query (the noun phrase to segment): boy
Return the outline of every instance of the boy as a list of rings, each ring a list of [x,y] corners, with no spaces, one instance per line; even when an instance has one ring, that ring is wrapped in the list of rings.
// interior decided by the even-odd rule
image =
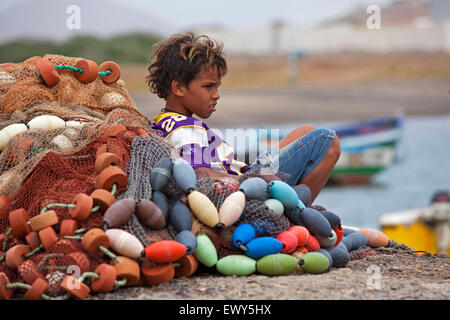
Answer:
[[[211,177],[217,177],[227,175],[239,176],[250,168],[271,166],[275,159],[279,167],[274,169],[289,174],[287,181],[290,185],[305,184],[311,189],[311,205],[327,181],[340,154],[339,141],[334,131],[326,129],[316,129],[311,125],[304,125],[293,131],[279,142],[279,154],[259,156],[253,164],[249,165],[238,160],[232,147],[227,144],[204,123],[193,117],[195,115],[202,119],[208,119],[216,110],[216,106],[220,96],[218,89],[221,83],[221,78],[227,73],[227,64],[222,50],[223,46],[205,36],[195,37],[191,32],[174,35],[158,43],[151,57],[146,78],[150,91],[166,101],[166,105],[154,119],[151,127],[160,132],[164,140],[180,151],[180,156],[192,164],[198,174],[206,174]],[[264,179],[270,181],[278,178],[274,176],[269,176]]]

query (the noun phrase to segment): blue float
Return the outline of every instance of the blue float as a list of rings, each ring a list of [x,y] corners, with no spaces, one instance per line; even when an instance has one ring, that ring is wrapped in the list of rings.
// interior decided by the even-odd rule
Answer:
[[[169,209],[168,200],[167,198],[162,192],[158,191],[154,191],[153,193],[152,191],[152,196],[151,201],[157,205],[163,213],[166,223],[167,224],[169,220]]]
[[[239,187],[239,191],[242,191],[245,195],[246,199],[258,199],[263,196],[266,193],[267,189],[267,184],[265,180],[259,177],[253,177],[248,179],[247,179],[241,183]]]
[[[166,187],[172,176],[172,162],[170,158],[164,157],[159,160],[154,166],[151,171],[150,176],[150,183],[152,190],[157,191],[163,191]]]
[[[332,212],[324,210],[325,211],[317,211],[321,214],[327,219],[330,224],[331,228],[333,229],[340,225],[341,225],[341,220],[339,216]]]
[[[238,248],[240,248],[240,244],[244,245],[255,238],[256,234],[255,235],[255,230],[253,226],[247,223],[243,223],[238,226],[234,231],[232,235],[232,241],[234,245]]]
[[[197,241],[196,237],[192,232],[188,230],[184,230],[177,234],[175,241],[176,239],[176,241],[181,243],[186,246],[186,254],[191,254],[195,252],[197,247]]]
[[[297,207],[299,203],[299,199],[295,190],[288,184],[282,181],[275,180],[270,182],[268,186],[271,197],[278,200],[283,203],[284,209],[289,209]]]
[[[170,207],[169,216],[169,221],[172,226],[176,232],[180,232],[184,230],[191,230],[192,226],[192,218],[191,213],[188,207],[182,202],[178,200]]]
[[[318,211],[311,208],[305,208],[300,214],[301,219],[305,227],[312,233],[323,237],[327,237],[331,235],[332,230],[330,225],[327,219],[322,215]]]
[[[355,250],[359,249],[359,248],[367,245],[367,237],[361,233],[357,232],[351,234],[346,237],[345,238],[349,239],[351,242],[351,250]]]
[[[193,168],[190,163],[182,158],[177,158],[173,163],[173,175],[174,179],[177,184],[184,192],[189,194],[191,191],[195,190],[197,181],[196,175]]]
[[[340,268],[345,267],[350,260],[350,257],[347,251],[338,246],[339,247],[333,247],[325,249],[328,251],[332,258],[333,262],[333,267]]]
[[[283,249],[283,244],[278,240],[272,237],[259,237],[248,242],[246,246],[248,250],[244,252],[249,256],[255,259],[259,259],[267,255],[279,253]]]

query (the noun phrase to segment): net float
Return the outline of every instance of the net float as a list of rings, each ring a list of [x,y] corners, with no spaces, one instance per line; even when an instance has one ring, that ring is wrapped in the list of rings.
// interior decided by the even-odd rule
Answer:
[[[97,175],[95,183],[95,187],[98,189],[103,189],[111,191],[114,183],[119,187],[127,187],[128,179],[126,175],[122,169],[116,166],[111,166],[104,169]]]
[[[194,255],[199,262],[204,265],[208,267],[212,267],[216,264],[218,260],[218,256],[217,251],[214,245],[211,240],[206,234],[201,233],[197,235],[197,248]]]
[[[291,253],[295,251],[297,247],[298,243],[297,235],[289,231],[283,231],[278,235],[276,239],[280,241],[282,243],[283,247],[283,248],[280,253]]]
[[[332,212],[325,210],[321,210],[323,211],[316,210],[327,219],[332,229],[336,228],[337,226],[341,225],[341,220],[339,216]]]
[[[139,284],[140,278],[140,267],[137,261],[134,260],[127,257],[122,256],[118,256],[119,262],[113,265],[116,270],[116,279],[119,280],[127,279],[125,286],[135,286]]]
[[[388,247],[390,239],[382,232],[378,230],[370,228],[362,228],[357,231],[359,232],[366,236],[367,240],[367,245],[373,248],[384,247]]]
[[[331,254],[326,249],[322,249],[322,248],[320,249],[315,251],[315,252],[320,253],[326,256],[329,261],[329,267],[330,269],[333,264],[333,260]]]
[[[241,183],[239,187],[239,191],[242,191],[247,199],[257,199],[263,195],[267,190],[267,182],[263,179],[259,177],[253,177],[248,179],[247,179]]]
[[[6,285],[10,283],[9,279],[5,273],[4,272],[0,272],[0,300],[8,300],[12,297],[13,293],[13,290],[6,287]]]
[[[159,265],[154,265],[147,261],[144,261],[141,267],[142,274],[147,285],[152,286],[158,285],[162,283],[170,282],[174,278],[175,270],[172,263],[161,264]]]
[[[298,197],[302,202],[305,206],[309,206],[311,198],[311,192],[308,186],[304,184],[300,184],[300,185],[293,186],[293,188],[296,192]]]
[[[298,242],[297,245],[299,247],[305,246],[308,241],[310,234],[309,230],[303,226],[300,226],[296,225],[291,227],[287,230],[289,231],[294,234],[295,234]]]
[[[294,257],[290,255],[281,253],[271,254],[264,257],[258,260],[256,264],[258,272],[266,275],[273,276],[282,275],[290,273],[296,269],[298,265],[298,260]]]
[[[74,204],[77,206],[73,208],[68,208],[69,213],[73,219],[80,221],[85,221],[89,216],[91,212],[93,205],[93,198],[83,193],[80,193],[76,195],[72,201],[72,204]]]
[[[19,244],[14,246],[7,250],[6,255],[6,265],[13,270],[17,270],[20,265],[24,262],[23,256],[26,254],[30,253],[31,250],[29,246],[23,244]]]
[[[41,58],[36,61],[36,66],[42,79],[47,86],[51,87],[55,85],[60,81],[60,77],[57,71],[54,67],[54,66],[47,57],[43,57],[45,58]]]
[[[197,247],[197,241],[196,237],[191,231],[187,230],[182,230],[184,231],[179,232],[176,237],[175,240],[180,243],[181,243],[186,246],[186,253],[187,255],[192,254],[196,251]]]
[[[39,234],[35,231],[33,231],[26,235],[25,240],[32,250],[36,249],[41,243],[41,241],[39,237]],[[60,229],[61,231],[61,228]]]
[[[121,158],[117,155],[113,153],[109,152],[105,152],[100,154],[96,157],[95,165],[95,169],[96,173],[100,173],[102,170],[112,165],[116,165],[116,166],[120,165],[121,161]]]
[[[56,147],[58,149],[63,152],[70,151],[72,151],[74,146],[73,145],[70,139],[66,136],[62,134],[55,136],[52,140],[52,145]]]
[[[299,199],[294,189],[288,184],[282,181],[274,180],[276,181],[271,181],[268,185],[269,191],[272,198],[279,200],[283,204],[284,208],[289,209],[297,207],[299,202]]]
[[[188,196],[188,200],[189,206],[193,214],[204,224],[212,228],[216,226],[219,222],[219,214],[216,208],[209,198],[205,195],[197,191],[192,191]]]
[[[314,236],[310,234],[307,241],[304,246],[311,252],[311,251],[315,251],[319,249],[320,249],[320,245],[318,241]]]
[[[42,129],[51,130],[65,127],[65,121],[62,119],[56,116],[52,115],[41,115],[34,118],[27,123],[27,127],[30,129]]]
[[[250,241],[246,246],[247,250],[245,253],[249,256],[255,259],[259,259],[267,255],[279,253],[283,249],[283,244],[278,240],[272,237],[260,237]]]
[[[108,92],[103,95],[100,99],[101,104],[108,106],[120,106],[127,105],[128,103],[126,99],[123,95],[120,94],[115,92]]]
[[[8,72],[0,71],[0,89],[5,91],[9,89],[16,81],[15,77],[11,76]]]
[[[166,226],[168,221],[169,221],[169,209],[168,200],[166,196],[161,192],[157,191],[153,191],[152,193],[152,197],[151,199],[153,203],[155,203],[162,212],[164,217],[165,223],[164,227]]]
[[[105,232],[109,239],[110,247],[115,251],[121,255],[132,258],[136,258],[141,257],[144,250],[144,248],[142,244],[136,237],[129,233],[123,230],[119,229],[109,229],[105,231]]]
[[[341,241],[343,236],[343,227],[342,229],[341,225],[336,226],[338,227],[333,228],[333,230],[336,234],[337,240],[336,238],[336,242],[334,246],[336,247]]]
[[[105,72],[109,70],[109,74],[108,74],[101,76],[102,81],[107,84],[112,84],[118,81],[120,77],[120,68],[118,64],[112,61],[106,61],[101,64],[98,68],[98,72]]]
[[[240,191],[236,191],[227,196],[221,206],[218,213],[219,217],[219,223],[216,227],[227,227],[232,225],[239,220],[245,208],[246,200],[245,194]]]
[[[346,237],[347,239],[351,240],[351,250],[355,250],[359,249],[359,248],[367,245],[367,237],[361,233],[357,232],[351,234]]]
[[[92,192],[90,196],[93,200],[93,206],[100,206],[100,210],[104,213],[112,204],[116,202],[116,199],[113,194],[104,189],[97,189]]]
[[[182,202],[178,200],[170,208],[169,213],[169,217],[170,223],[177,233],[178,233],[184,230],[191,230],[192,226],[192,218],[191,213],[188,207]]]
[[[238,248],[242,245],[246,244],[255,238],[256,235],[255,230],[253,226],[247,223],[243,223],[238,226],[233,232],[232,237],[232,241],[234,245]]]
[[[178,186],[185,192],[189,194],[196,188],[197,180],[195,172],[191,164],[182,158],[177,158],[173,163],[173,177]]]
[[[106,210],[103,216],[103,221],[107,228],[114,228],[122,225],[126,223],[131,217],[134,213],[136,208],[136,200],[129,198],[125,198],[116,201]]]
[[[332,230],[330,225],[327,219],[322,215],[318,211],[311,208],[305,208],[300,214],[301,219],[305,227],[312,233],[319,236],[326,237],[331,236],[331,232]]]
[[[180,265],[176,267],[175,268],[175,277],[188,277],[194,274],[198,267],[198,262],[194,255],[190,254],[188,254],[184,256],[179,260],[176,262]]]
[[[99,228],[92,228],[85,233],[81,241],[81,244],[84,250],[95,256],[103,256],[104,252],[98,249],[100,245],[106,248],[109,248],[110,244],[109,238],[103,230]]]
[[[30,227],[27,222],[28,222],[29,218],[28,214],[26,210],[22,208],[11,211],[9,214],[9,222],[12,229],[12,232],[16,238],[23,238],[32,231]]]
[[[163,191],[166,187],[172,177],[172,162],[170,158],[164,157],[157,162],[152,169],[150,175],[150,182],[152,190],[159,191]]]
[[[25,124],[21,123],[14,123],[16,124],[11,124],[5,127],[1,130],[0,131],[0,151],[2,151],[7,145],[12,138],[16,135],[24,132],[28,130],[27,126]]]
[[[350,260],[350,258],[349,254],[347,250],[343,249],[339,246],[337,247],[333,247],[325,249],[328,251],[332,258],[333,262],[332,266],[337,268],[341,268],[345,267]]]
[[[97,292],[103,293],[107,293],[113,290],[115,285],[116,277],[117,273],[115,268],[111,265],[105,263],[101,263],[94,271],[99,277],[98,279],[92,280],[91,287],[92,291]]]
[[[348,252],[352,250],[352,243],[351,238],[349,238],[345,236],[344,236],[341,241],[340,243],[345,246]]]
[[[183,244],[173,240],[162,240],[154,242],[145,248],[145,257],[150,260],[159,263],[167,263],[176,261],[186,254],[186,248]]]
[[[319,243],[321,248],[324,248],[333,247],[337,240],[335,232],[332,229],[331,232],[332,234],[328,237],[316,236],[316,240],[317,239]]]
[[[18,267],[18,272],[20,276],[27,284],[31,284],[38,278],[43,278],[43,276],[37,270],[37,268],[36,263],[29,259],[25,261]]]
[[[32,231],[38,231],[47,227],[49,227],[58,224],[59,220],[55,210],[48,210],[33,217],[29,220],[29,224],[31,228]]]
[[[68,128],[72,127],[79,128],[85,125],[86,123],[81,121],[71,120],[67,120],[65,124]],[[71,131],[73,132],[68,134],[73,136],[71,137],[75,139],[75,132]],[[78,135],[78,131],[76,134],[77,135]],[[64,132],[67,133],[67,131]]]
[[[264,201],[271,199],[271,196],[269,192],[268,191],[267,189],[263,194],[262,193],[258,199],[257,197],[257,200]],[[274,200],[276,200],[275,198]]]
[[[86,59],[81,59],[76,62],[76,63],[74,67],[81,69],[82,69],[82,72],[75,72],[75,78],[79,81],[85,84],[92,82],[97,79],[98,71],[98,67],[96,63],[94,61]]]
[[[149,228],[153,230],[159,230],[164,228],[166,224],[166,219],[163,213],[159,207],[152,201],[147,199],[139,199],[136,205],[136,214],[138,218],[142,223],[144,225]]]
[[[313,274],[320,274],[325,272],[329,269],[330,265],[330,263],[327,257],[323,254],[316,252],[310,252],[306,254],[298,261],[298,263],[304,272],[310,273]]]
[[[47,251],[58,241],[58,237],[55,231],[52,227],[47,227],[38,231],[39,238],[46,251]]]
[[[230,275],[242,276],[246,276],[251,274],[256,271],[256,261],[253,259],[245,255],[229,255],[222,258],[218,261],[216,265],[216,269],[222,274],[232,276]]]
[[[274,199],[268,199],[264,201],[264,203],[268,209],[272,210],[276,215],[280,217],[282,216],[284,211],[284,207],[282,203],[278,200]]]
[[[68,292],[69,293],[74,297],[81,300],[85,299],[89,294],[90,293],[90,289],[87,285],[83,283],[73,276],[67,275],[64,279],[61,284],[61,288]]]

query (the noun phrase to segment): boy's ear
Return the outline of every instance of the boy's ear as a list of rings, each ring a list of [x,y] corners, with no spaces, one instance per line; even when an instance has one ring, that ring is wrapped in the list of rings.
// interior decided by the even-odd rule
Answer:
[[[184,96],[186,88],[185,84],[182,82],[178,80],[172,80],[171,89],[172,89],[172,93],[177,96],[180,97]]]

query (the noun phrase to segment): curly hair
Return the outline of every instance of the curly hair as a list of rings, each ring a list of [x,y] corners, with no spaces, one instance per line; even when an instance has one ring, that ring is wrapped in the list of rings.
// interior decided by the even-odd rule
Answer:
[[[155,44],[154,50],[150,58],[148,69],[148,73],[145,79],[150,91],[162,98],[166,99],[171,91],[171,85],[173,80],[178,80],[187,86],[205,67],[207,70],[216,68],[220,77],[224,76],[227,71],[227,66],[223,49],[223,45],[205,35],[196,37],[190,32],[179,34],[175,34],[168,38]]]

